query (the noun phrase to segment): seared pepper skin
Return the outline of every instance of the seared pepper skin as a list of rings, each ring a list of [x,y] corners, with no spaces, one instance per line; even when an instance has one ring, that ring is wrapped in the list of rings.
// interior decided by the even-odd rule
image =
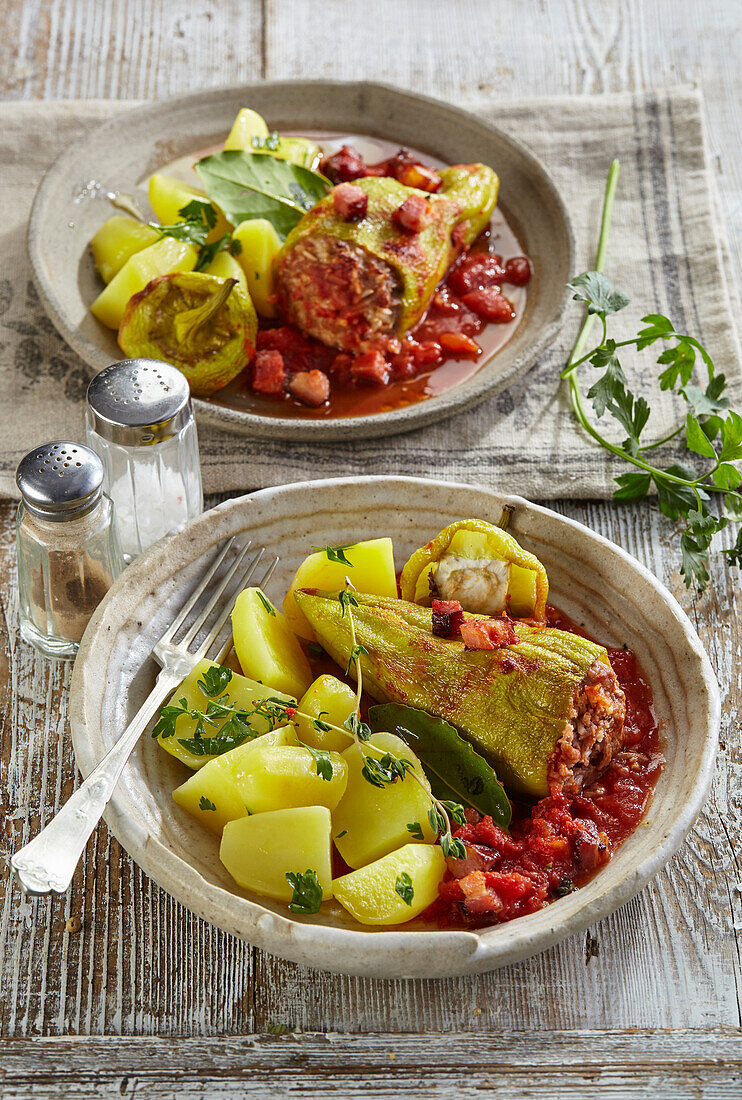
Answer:
[[[490,760],[508,790],[539,798],[548,794],[548,764],[568,721],[575,690],[596,660],[610,665],[605,648],[576,634],[516,621],[514,625],[519,644],[489,651],[467,651],[462,641],[437,638],[432,633],[432,610],[399,600],[354,593],[358,604],[352,611],[357,641],[368,651],[360,657],[364,686],[377,701],[406,704],[451,722]],[[349,620],[339,601],[339,594],[308,589],[296,591],[295,599],[316,633],[319,642],[342,668],[348,663],[352,646]],[[466,614],[465,619],[481,618]]]
[[[453,166],[442,171],[443,185],[438,193],[432,194],[407,186],[390,177],[369,177],[356,180],[353,186],[363,191],[368,199],[366,215],[359,220],[348,220],[337,211],[332,192],[311,209],[290,233],[276,259],[276,280],[282,312],[294,323],[300,323],[291,310],[291,277],[292,255],[297,244],[309,237],[343,241],[361,249],[392,269],[398,282],[399,300],[395,329],[388,336],[401,336],[417,323],[426,311],[436,287],[458,253],[471,245],[488,222],[497,200],[499,181],[493,170],[481,164]],[[409,196],[418,196],[429,204],[433,217],[430,224],[415,234],[397,225],[393,216]],[[356,350],[349,345],[338,343],[350,350]]]

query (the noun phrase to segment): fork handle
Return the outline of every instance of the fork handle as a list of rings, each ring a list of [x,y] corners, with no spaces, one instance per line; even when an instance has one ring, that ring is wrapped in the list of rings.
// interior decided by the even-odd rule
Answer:
[[[126,762],[152,717],[182,678],[164,670],[159,675],[153,690],[128,726],[106,755],[41,832],[12,857],[11,864],[25,893],[40,895],[66,892],[89,838],[102,816]]]

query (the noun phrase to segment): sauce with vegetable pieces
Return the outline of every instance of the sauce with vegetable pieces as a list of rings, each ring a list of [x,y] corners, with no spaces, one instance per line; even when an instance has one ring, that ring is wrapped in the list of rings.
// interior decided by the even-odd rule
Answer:
[[[350,355],[323,344],[280,320],[260,320],[256,358],[234,381],[207,399],[213,403],[271,416],[322,419],[376,414],[409,405],[448,391],[476,373],[481,363],[510,339],[526,309],[526,287],[532,276],[531,266],[500,208],[496,208],[490,223],[470,249],[461,253],[443,278],[424,318],[390,348]],[[323,160],[321,168],[335,184],[351,186],[351,180],[372,176],[391,176],[408,185],[434,192],[441,184],[435,168],[415,154],[401,150],[371,165],[346,145]]]
[[[473,810],[467,811],[467,822],[453,833],[466,844],[467,859],[448,861],[449,870],[439,888],[441,898],[423,915],[443,927],[479,927],[507,921],[540,909],[587,882],[639,824],[664,763],[650,687],[632,651],[608,648],[609,659],[627,699],[623,748],[597,782],[574,797],[555,791],[532,806],[513,803],[513,822],[509,835]],[[547,607],[547,625],[590,637],[555,607]]]

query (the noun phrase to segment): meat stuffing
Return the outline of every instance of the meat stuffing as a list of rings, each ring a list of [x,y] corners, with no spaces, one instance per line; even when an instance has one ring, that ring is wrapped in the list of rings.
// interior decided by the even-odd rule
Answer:
[[[392,267],[352,242],[326,236],[307,236],[297,242],[279,264],[276,275],[277,287],[282,313],[291,324],[325,344],[347,352],[363,352],[385,347],[395,337],[400,310],[400,280]]]
[[[564,731],[549,762],[548,780],[550,788],[555,786],[572,796],[592,782],[606,769],[622,746],[626,708],[625,696],[611,667],[603,662],[595,660],[581,684],[577,687]]]

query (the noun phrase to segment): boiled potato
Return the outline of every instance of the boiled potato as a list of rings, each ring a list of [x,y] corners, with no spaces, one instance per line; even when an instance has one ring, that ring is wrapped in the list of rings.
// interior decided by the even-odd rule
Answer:
[[[208,200],[205,192],[178,179],[155,172],[149,181],[148,188],[149,201],[157,219],[164,225],[171,225],[183,220],[180,211],[196,198],[206,203]],[[212,203],[211,205],[216,215],[216,223],[207,236],[207,242],[211,243],[230,231],[231,226],[221,210]]]
[[[437,899],[439,885],[446,869],[446,861],[440,846],[423,844],[408,844],[370,864],[334,880],[333,895],[353,917],[361,923],[369,925],[394,925],[404,923],[416,917]],[[407,903],[395,887],[401,875],[407,875],[411,881],[411,904]],[[400,884],[401,890],[410,889],[406,881]]]
[[[316,729],[310,718],[319,718],[342,728],[346,719],[355,711],[356,697],[355,691],[332,675],[324,674],[315,680],[301,699],[298,706],[299,711],[312,717],[297,716],[294,721],[300,740],[314,748],[339,751],[343,751],[349,747],[352,739],[351,734],[332,729],[325,731]]]
[[[305,138],[295,137],[287,137],[270,134],[264,119],[254,110],[243,108],[238,114],[224,145],[224,151],[240,150],[256,153],[266,153],[313,170],[321,160],[321,150],[317,143]]]
[[[330,811],[324,806],[310,806],[267,812],[229,822],[225,825],[220,850],[220,858],[227,870],[241,887],[283,902],[291,902],[293,891],[286,878],[287,873],[303,873],[308,869],[314,870],[322,890],[323,901],[332,897]]]
[[[334,810],[344,793],[347,785],[348,765],[339,753],[329,753],[333,776],[327,781],[317,773],[317,762],[308,749],[301,746],[278,746],[255,744],[254,750],[237,763],[232,772],[236,787],[249,811],[256,814],[292,807],[315,805]]]
[[[265,139],[270,134],[267,125],[262,117],[255,110],[244,108],[239,111],[232,128],[224,144],[224,150],[250,150],[253,138]]]
[[[249,298],[249,293],[247,282],[243,269],[233,255],[227,250],[219,251],[210,264],[204,268],[204,273],[222,279],[235,279],[238,285]]]
[[[221,702],[235,704],[239,709],[251,710],[257,701],[273,696],[280,696],[286,702],[295,705],[295,698],[276,691],[234,672],[225,690],[217,699]],[[175,733],[168,738],[158,737],[160,746],[194,770],[202,768],[215,757],[206,755],[197,756],[179,742],[184,739],[192,739],[196,728],[196,720],[184,715],[177,719]],[[198,686],[198,682],[210,666],[219,667],[209,660],[201,660],[170,697],[167,705],[178,705],[181,698],[186,698],[188,710],[197,710],[205,713],[209,701]],[[250,719],[250,725],[257,735],[265,733],[271,729],[272,723],[265,718],[254,714]],[[217,736],[224,722],[206,727],[206,736],[212,737]],[[292,727],[287,727],[293,740],[296,736]]]
[[[156,230],[130,217],[115,215],[108,219],[95,234],[91,240],[91,249],[96,267],[105,283],[109,283],[120,270],[131,256],[160,239]]]
[[[295,589],[314,588],[330,591],[338,591],[344,588],[347,575],[357,591],[367,594],[396,598],[398,594],[394,564],[392,539],[386,537],[360,542],[341,549],[350,566],[340,562],[331,561],[324,550],[310,554],[300,566],[292,582],[284,601],[283,608],[287,621],[296,634],[310,640],[314,640],[314,633],[294,598]]]
[[[274,318],[278,312],[272,298],[274,292],[273,269],[273,262],[283,242],[271,222],[266,219],[257,218],[241,222],[234,231],[233,240],[237,245],[237,257],[246,277],[250,295],[257,311],[263,318]]]
[[[199,252],[193,244],[165,237],[132,255],[92,304],[91,311],[101,322],[113,329],[118,329],[127,305],[132,296],[144,289],[153,278],[174,272],[188,272],[194,269]]]
[[[243,671],[248,676],[280,692],[286,692],[298,698],[306,692],[312,680],[311,669],[298,641],[287,624],[285,617],[277,611],[258,588],[246,588],[237,598],[232,614],[234,646]]]
[[[430,787],[419,760],[402,739],[390,733],[376,733],[366,743],[398,757],[410,760],[423,782],[423,787],[410,776],[382,788],[374,786],[362,776],[363,760],[359,749],[355,744],[342,754],[348,765],[347,790],[333,814],[333,834],[336,846],[345,862],[352,868],[362,867],[409,843],[412,838],[406,824],[418,822],[426,843],[431,844],[437,839],[427,817],[431,806]]]
[[[293,727],[286,726],[261,735],[219,756],[209,758],[204,766],[173,792],[174,801],[204,826],[219,835],[227,821],[247,816],[248,810],[239,785],[239,778],[249,767],[249,758],[254,751],[262,750],[267,746],[275,747],[293,742]]]

